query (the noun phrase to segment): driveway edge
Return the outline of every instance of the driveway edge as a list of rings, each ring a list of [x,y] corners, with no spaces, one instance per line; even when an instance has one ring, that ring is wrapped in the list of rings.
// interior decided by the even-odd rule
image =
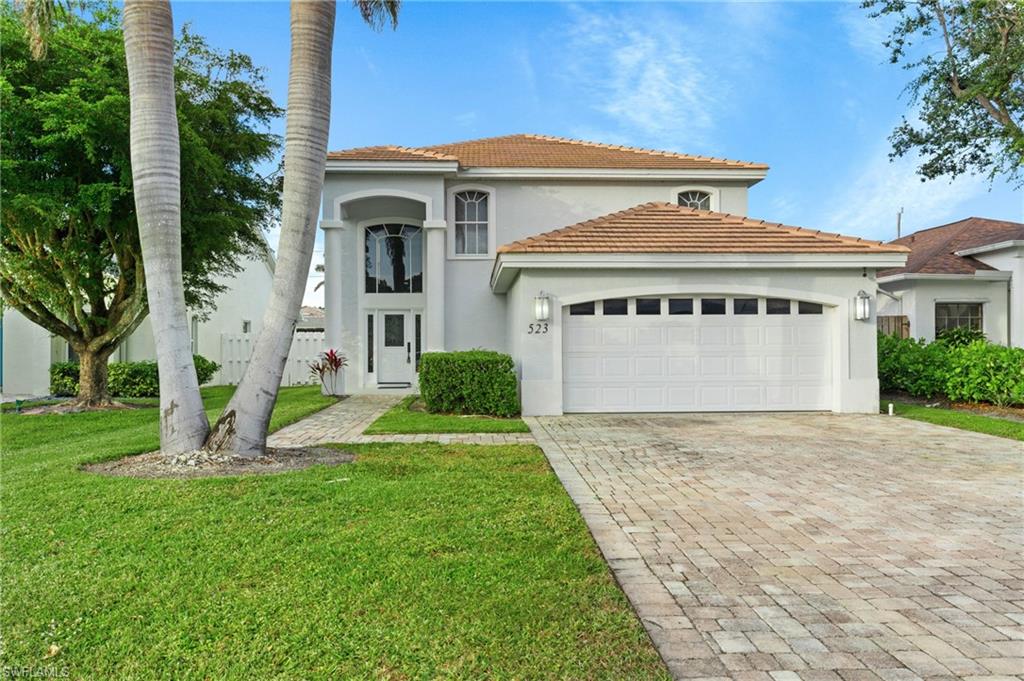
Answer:
[[[700,673],[694,676],[694,657],[702,662],[714,664],[715,651],[710,648],[660,579],[656,576],[628,536],[583,478],[546,428],[536,417],[523,417],[561,483],[578,509],[603,556],[672,676],[676,678],[696,678],[705,676]],[[707,678],[725,676],[723,668],[707,674]],[[677,646],[689,650],[685,658],[674,652]],[[696,654],[694,647],[702,648]]]

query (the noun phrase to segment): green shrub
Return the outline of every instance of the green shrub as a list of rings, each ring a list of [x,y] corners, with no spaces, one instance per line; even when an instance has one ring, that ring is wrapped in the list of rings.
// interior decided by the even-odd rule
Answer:
[[[77,362],[58,362],[51,365],[50,370],[50,394],[57,396],[74,396],[78,394],[79,366]]]
[[[517,381],[512,360],[509,355],[491,351],[474,350],[470,351],[425,353],[421,356],[419,383],[422,397],[429,411],[439,413],[473,414],[509,417],[520,414]]]
[[[985,341],[986,339],[984,332],[980,330],[967,327],[956,327],[940,332],[936,340],[943,343],[951,348],[957,348],[969,345],[977,341]]]
[[[949,353],[949,365],[945,391],[949,400],[973,402],[989,402],[1000,406],[1024,405],[1024,349],[1000,346],[982,341],[975,342],[951,349]]]
[[[137,362],[113,362],[108,365],[108,390],[112,396],[134,398],[159,396],[159,379],[156,361],[139,361]],[[59,362],[50,366],[50,393],[57,396],[73,396],[78,394],[79,366],[78,362]],[[200,385],[209,382],[220,367],[218,364],[199,355],[193,356]]]
[[[878,370],[880,386],[883,391],[903,391],[913,396],[927,398],[944,394],[948,371],[948,359],[949,347],[942,343],[928,343],[921,339],[902,339],[895,336],[887,336],[880,333],[878,337]]]

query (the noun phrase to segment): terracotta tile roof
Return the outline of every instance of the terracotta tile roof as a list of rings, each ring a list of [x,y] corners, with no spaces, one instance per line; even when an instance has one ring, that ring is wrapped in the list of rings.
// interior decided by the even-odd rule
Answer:
[[[879,272],[879,276],[888,276],[905,273],[934,274],[972,274],[979,270],[993,270],[996,269],[972,257],[964,257],[954,254],[959,251],[1010,240],[1024,240],[1024,223],[972,217],[960,221],[919,231],[890,243],[907,246],[911,250],[906,267]]]
[[[393,160],[398,161],[457,160],[461,167],[617,169],[670,169],[677,170],[738,169],[767,170],[768,166],[763,164],[691,155],[532,134],[516,134],[417,148],[382,146],[353,149],[328,153],[328,160]]]
[[[328,152],[327,160],[358,160],[383,161],[459,161],[455,157],[423,149],[386,145],[357,148],[332,152]]]
[[[501,246],[498,253],[848,253],[852,254],[906,252],[906,248],[858,238],[794,227],[726,214],[688,208],[669,203],[654,202],[645,204]]]

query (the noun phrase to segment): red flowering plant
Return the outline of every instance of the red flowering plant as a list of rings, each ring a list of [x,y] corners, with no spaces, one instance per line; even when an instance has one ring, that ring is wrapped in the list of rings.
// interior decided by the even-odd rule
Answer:
[[[347,360],[345,356],[333,349],[330,349],[320,355],[319,360],[308,365],[311,372],[311,376],[318,379],[328,395],[337,395],[337,381],[340,370],[347,366]]]

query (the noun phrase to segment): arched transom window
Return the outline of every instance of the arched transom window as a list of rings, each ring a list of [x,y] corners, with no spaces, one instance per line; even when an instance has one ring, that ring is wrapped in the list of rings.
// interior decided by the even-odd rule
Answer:
[[[423,270],[422,245],[422,229],[417,226],[402,224],[381,224],[365,227],[365,292],[370,293],[422,293],[422,274]]]
[[[455,238],[455,255],[485,255],[489,253],[488,236],[488,196],[486,192],[473,190],[456,193],[454,197],[455,218],[454,222]]]
[[[678,193],[678,205],[701,210],[711,210],[711,193],[698,190],[688,190]]]

